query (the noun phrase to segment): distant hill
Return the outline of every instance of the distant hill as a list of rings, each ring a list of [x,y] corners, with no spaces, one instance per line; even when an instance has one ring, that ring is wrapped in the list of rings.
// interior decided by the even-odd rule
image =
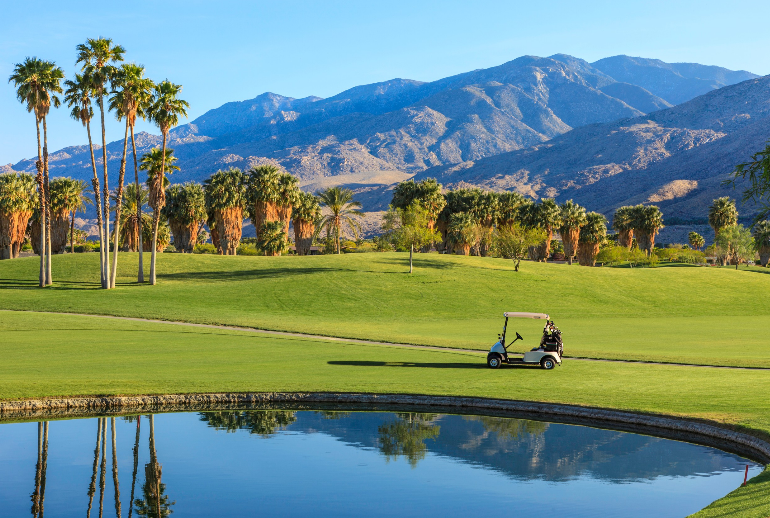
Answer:
[[[672,105],[735,82],[756,77],[750,73],[692,64],[668,64],[655,60],[617,56],[592,63],[560,53],[548,58],[524,56],[496,67],[471,71],[431,82],[398,79],[355,87],[327,99],[312,97],[295,99],[268,92],[249,100],[227,103],[172,131],[169,146],[174,148],[181,170],[170,177],[174,183],[190,180],[201,181],[218,169],[233,166],[244,168],[267,162],[277,163],[299,177],[302,186],[309,190],[336,184],[348,185],[358,190],[367,210],[381,209],[387,186],[413,175],[438,175],[451,184],[462,180],[500,189],[516,188],[535,196],[571,192],[567,184],[584,187],[640,162],[655,162],[654,146],[665,148],[664,154],[673,154],[723,138],[739,121],[722,120],[725,127],[699,126],[686,119],[695,116]],[[51,175],[87,179],[91,176],[88,146],[72,146],[50,154]],[[525,156],[550,165],[547,180],[533,181],[510,173],[512,167],[522,170],[531,167]],[[117,174],[123,143],[114,141],[107,146],[109,170]],[[160,144],[159,136],[139,132],[136,143],[140,154]],[[586,157],[588,144],[594,155],[617,156],[617,160],[592,162]],[[34,172],[34,157],[13,165],[13,169]],[[740,117],[741,110],[734,101],[724,112]],[[641,145],[646,158],[630,159]],[[599,190],[593,198],[607,207]],[[655,126],[644,129],[647,119]]]

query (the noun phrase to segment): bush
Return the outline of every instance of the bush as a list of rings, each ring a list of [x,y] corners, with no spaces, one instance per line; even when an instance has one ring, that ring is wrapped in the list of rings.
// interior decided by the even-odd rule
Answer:
[[[85,244],[75,246],[75,252],[78,253],[86,253],[93,252],[97,247],[96,247],[90,243],[83,243]]]
[[[262,255],[262,252],[254,246],[247,244],[243,243],[238,246],[236,251],[236,255],[251,256],[255,256]]]
[[[213,244],[207,243],[199,244],[194,247],[193,252],[195,254],[217,254],[218,252],[216,248]]]

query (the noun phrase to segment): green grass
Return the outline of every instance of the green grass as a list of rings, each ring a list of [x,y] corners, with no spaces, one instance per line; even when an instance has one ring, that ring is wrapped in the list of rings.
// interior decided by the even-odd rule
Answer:
[[[770,340],[762,330],[770,328],[770,270],[690,267],[630,268],[597,268],[525,262],[516,274],[510,260],[417,254],[414,275],[406,274],[407,254],[353,254],[338,256],[264,258],[169,254],[159,254],[157,287],[135,285],[136,253],[120,255],[118,289],[107,292],[97,288],[98,254],[54,256],[54,288],[42,290],[35,287],[38,264],[36,257],[0,262],[0,308],[117,315],[205,323],[215,323],[336,336],[486,350],[501,330],[503,310],[549,312],[565,333],[565,354],[574,356],[700,364],[770,367]],[[521,352],[538,343],[543,322],[520,320],[513,323],[526,340],[515,347]]]
[[[266,336],[253,333],[128,321],[111,321],[89,317],[0,311],[0,399],[88,395],[148,394],[234,391],[327,391],[424,394],[474,396],[563,403],[708,419],[769,438],[770,434],[770,373],[759,370],[716,369],[683,366],[571,361],[549,373],[537,368],[505,368],[493,371],[485,367],[483,356],[471,353],[443,352],[372,345],[357,345],[296,338]],[[707,510],[705,516],[727,516],[723,512],[733,510],[740,516],[767,516],[770,512],[770,477],[764,476]]]

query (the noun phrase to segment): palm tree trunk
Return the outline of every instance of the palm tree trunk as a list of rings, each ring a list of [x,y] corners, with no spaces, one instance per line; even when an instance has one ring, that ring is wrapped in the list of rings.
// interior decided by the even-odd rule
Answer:
[[[112,456],[112,465],[114,489],[114,499],[116,515],[119,518],[122,516],[120,496],[118,472],[117,451],[116,441],[115,418],[112,416],[111,421]]]
[[[110,289],[111,269],[110,270],[109,241],[110,236],[109,223],[109,198],[108,175],[108,170],[106,146],[106,132],[104,116],[103,97],[103,91],[100,90],[98,102],[100,110],[101,120],[102,145],[103,165],[103,176],[104,184],[103,189],[104,207],[104,220],[105,264],[105,288]]]
[[[33,516],[38,516],[40,508],[40,484],[42,469],[42,452],[43,430],[43,423],[38,421],[38,457],[36,465],[35,482],[35,489],[32,496],[32,507],[31,509]]]
[[[74,253],[74,216],[75,212],[73,211],[71,212],[70,237],[70,253]]]
[[[105,241],[103,231],[103,207],[101,201],[100,186],[95,161],[95,157],[90,129],[90,120],[87,120],[86,125],[89,143],[93,175],[92,182],[97,213],[97,222],[99,231],[100,253],[100,268],[101,284],[102,288],[106,288],[105,267]]]
[[[106,470],[106,418],[102,418],[103,420],[102,431],[101,458],[100,481],[100,499],[99,518],[102,518],[103,514],[103,507],[105,490]]]
[[[152,285],[156,285],[156,267],[157,245],[157,237],[160,215],[160,207],[154,207],[154,218],[153,235],[151,261],[150,284]],[[163,136],[162,151],[162,163],[159,182],[160,188],[163,189],[163,183],[165,168],[166,149],[167,139],[167,133],[164,132]]]
[[[122,205],[122,198],[124,183],[126,162],[127,148],[129,129],[128,117],[126,117],[126,124],[122,157],[119,172],[119,181],[116,196],[116,208],[114,228],[113,258],[112,263],[112,269],[110,281],[110,287],[115,289],[118,253],[120,220]]]
[[[49,172],[48,167],[47,132],[47,120],[45,116],[43,118],[43,135],[44,139],[43,148],[43,159],[44,173],[45,195],[46,201],[45,210],[46,242],[45,253],[46,257],[46,286],[52,285],[52,266],[51,227],[50,194]]]
[[[340,237],[340,229],[341,231],[339,218],[335,218],[335,237],[336,241],[337,253],[339,255],[341,254]]]
[[[45,219],[43,216],[45,208],[45,189],[43,171],[43,162],[40,129],[40,121],[36,115],[36,123],[38,150],[38,160],[36,164],[37,172],[36,179],[38,186],[40,209],[40,224],[41,228],[40,237],[40,262],[39,287],[46,287],[46,280],[45,245]]]
[[[131,518],[132,514],[136,480],[138,467],[138,455],[140,435],[140,424],[141,416],[137,416],[137,421],[135,443],[133,451],[134,459],[131,491],[129,503],[129,509],[128,518]]]
[[[99,463],[99,455],[101,440],[102,419],[97,417],[97,438],[96,447],[94,453],[94,459],[92,477],[88,492],[89,498],[89,504],[87,510],[87,518],[90,518],[90,514],[93,502],[93,499],[95,492],[97,472]]]
[[[143,260],[143,240],[141,236],[142,222],[141,204],[142,206],[141,188],[139,182],[137,156],[134,134],[134,127],[132,124],[130,128],[131,134],[131,139],[133,151],[133,155],[135,175],[137,214],[137,221],[139,226],[140,232],[138,244],[138,274],[137,283],[144,283]]]

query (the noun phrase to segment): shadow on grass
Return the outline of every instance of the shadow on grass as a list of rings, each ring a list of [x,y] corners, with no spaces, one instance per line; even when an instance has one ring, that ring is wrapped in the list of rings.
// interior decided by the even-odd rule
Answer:
[[[0,290],[9,289],[19,290],[20,289],[24,290],[43,289],[64,291],[75,290],[92,290],[101,289],[100,284],[96,282],[76,281],[67,281],[61,284],[55,282],[52,286],[41,288],[37,280],[4,279],[0,279]]]
[[[327,364],[337,366],[375,367],[395,367],[418,368],[436,368],[459,369],[483,369],[488,368],[485,362],[473,363],[466,363],[450,362],[446,363],[434,362],[397,362],[375,361],[328,361]]]
[[[223,271],[189,271],[166,274],[158,273],[158,280],[188,280],[186,279],[225,281],[230,280],[260,279],[274,277],[284,277],[332,272],[351,271],[358,271],[345,268],[313,267],[291,268],[281,267],[283,268],[273,268]]]

